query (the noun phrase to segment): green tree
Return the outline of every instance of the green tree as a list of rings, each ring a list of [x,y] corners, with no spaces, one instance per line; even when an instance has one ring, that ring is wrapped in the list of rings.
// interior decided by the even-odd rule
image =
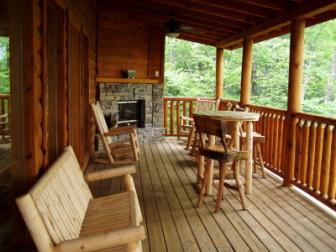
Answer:
[[[9,93],[9,39],[6,37],[0,37],[0,93]]]

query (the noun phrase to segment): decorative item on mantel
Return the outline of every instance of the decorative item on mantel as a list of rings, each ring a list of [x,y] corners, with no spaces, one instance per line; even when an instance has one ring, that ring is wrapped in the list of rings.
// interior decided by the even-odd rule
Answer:
[[[122,76],[125,78],[131,79],[135,79],[136,74],[136,70],[132,69],[128,69],[126,70],[122,70]]]

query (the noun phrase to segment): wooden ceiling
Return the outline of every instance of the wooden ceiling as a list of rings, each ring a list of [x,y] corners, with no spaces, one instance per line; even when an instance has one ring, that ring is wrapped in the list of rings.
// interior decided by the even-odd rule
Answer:
[[[308,26],[331,19],[336,18],[336,0],[218,0],[116,0],[112,1],[106,0],[97,0],[98,7],[102,9],[109,8],[126,10],[130,15],[162,28],[165,29],[165,24],[168,20],[171,12],[176,12],[176,19],[183,26],[193,27],[187,31],[182,31],[179,38],[187,40],[224,48],[231,49],[242,47],[242,42],[245,37],[251,37],[257,42],[284,34],[289,32],[290,28],[290,20],[297,18],[306,18]]]

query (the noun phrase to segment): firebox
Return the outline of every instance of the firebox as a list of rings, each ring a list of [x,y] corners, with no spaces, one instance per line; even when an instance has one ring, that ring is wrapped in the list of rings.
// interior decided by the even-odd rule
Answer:
[[[119,101],[118,104],[118,126],[135,125],[139,128],[144,128],[145,126],[145,100],[128,100],[126,101]]]

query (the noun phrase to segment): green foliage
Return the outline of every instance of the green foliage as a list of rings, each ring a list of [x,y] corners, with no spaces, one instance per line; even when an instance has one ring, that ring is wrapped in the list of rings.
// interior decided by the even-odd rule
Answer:
[[[0,37],[0,93],[9,93],[9,39],[6,37]]]
[[[214,92],[215,84],[215,48],[199,44],[176,39],[167,38],[166,42],[165,63],[165,94],[168,96],[193,96],[212,97]]]
[[[302,95],[303,100],[302,111],[327,115],[332,117],[336,116],[336,19],[305,29],[304,71],[302,86],[303,90]],[[194,96],[213,97],[215,90],[214,86],[215,80],[215,48],[181,40],[167,38],[166,46],[165,81],[165,95],[170,96]],[[286,35],[255,44],[253,48],[253,62],[251,96],[251,103],[254,104],[286,109],[287,105],[289,53],[290,35]],[[231,51],[225,49],[224,56],[224,98],[236,100],[240,98],[241,67],[242,61],[242,49]]]

